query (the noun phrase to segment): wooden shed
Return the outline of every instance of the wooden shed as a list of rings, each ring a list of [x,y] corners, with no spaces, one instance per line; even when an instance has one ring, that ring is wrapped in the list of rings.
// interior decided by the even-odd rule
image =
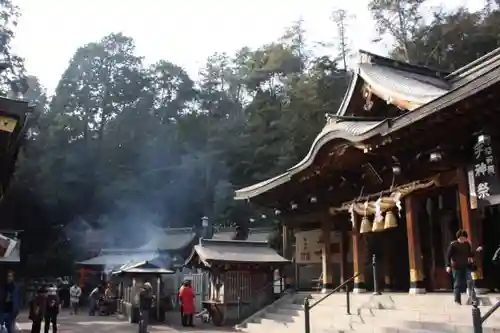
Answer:
[[[209,271],[210,277],[208,299],[203,302],[204,306],[210,313],[214,324],[221,325],[227,322],[233,322],[243,319],[274,300],[275,293],[274,288],[274,271],[289,262],[270,247],[268,242],[225,240],[200,239],[199,244],[194,246],[192,253],[185,265]]]

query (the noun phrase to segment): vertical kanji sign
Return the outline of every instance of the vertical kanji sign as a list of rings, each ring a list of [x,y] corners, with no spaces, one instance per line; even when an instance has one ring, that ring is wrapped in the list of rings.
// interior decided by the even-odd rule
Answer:
[[[473,165],[472,170],[474,186],[474,190],[477,200],[477,205],[483,207],[495,204],[497,197],[500,193],[500,181],[498,177],[496,159],[490,142],[477,142],[474,147]]]

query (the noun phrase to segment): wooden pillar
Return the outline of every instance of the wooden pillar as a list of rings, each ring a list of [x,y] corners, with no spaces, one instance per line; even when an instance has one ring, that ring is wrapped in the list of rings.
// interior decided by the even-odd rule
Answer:
[[[468,234],[472,249],[474,252],[478,246],[482,245],[482,224],[479,220],[478,208],[474,211],[470,209],[468,178],[465,170],[459,168],[457,171],[458,199],[459,203],[459,208],[462,227]],[[475,257],[477,268],[476,272],[472,272],[472,278],[475,282],[476,287],[481,288],[483,285],[483,260],[482,253],[477,253]]]
[[[420,238],[418,226],[418,205],[417,198],[411,194],[405,198],[406,221],[407,227],[408,249],[409,256],[410,280],[410,287],[409,294],[420,294],[425,293],[423,266],[423,262],[420,243]]]
[[[347,265],[348,265],[347,259],[348,249],[348,235],[346,230],[342,229],[341,231],[340,240],[340,282],[341,284],[345,282],[349,277],[348,276],[348,269]]]
[[[384,290],[389,291],[392,289],[392,264],[391,266],[392,252],[394,249],[393,242],[391,242],[391,239],[393,235],[389,229],[384,236],[386,236],[386,240],[384,243],[384,250],[383,248],[384,253],[383,257],[384,271]]]
[[[290,252],[289,243],[289,235],[288,228],[283,222],[282,229],[282,254],[284,258],[289,259]]]
[[[351,234],[352,240],[353,264],[353,274],[356,275],[360,273],[354,280],[354,286],[353,293],[359,293],[366,292],[365,283],[365,279],[364,275],[366,263],[365,264],[366,245],[361,236],[359,232],[359,224],[360,220],[359,215],[355,215],[356,223],[355,222],[356,227],[352,230]]]
[[[333,288],[332,263],[331,250],[330,252],[331,244],[331,225],[329,219],[325,218],[322,222],[322,233],[321,237],[322,241],[322,292],[326,292],[328,290]]]

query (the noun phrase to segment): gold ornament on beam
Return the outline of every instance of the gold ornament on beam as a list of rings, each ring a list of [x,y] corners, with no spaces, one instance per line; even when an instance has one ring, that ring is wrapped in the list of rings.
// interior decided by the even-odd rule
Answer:
[[[384,229],[386,230],[387,229],[394,228],[398,226],[396,217],[394,213],[390,210],[386,212],[385,219]]]
[[[380,198],[376,201],[375,206],[375,215],[372,230],[374,232],[379,232],[384,230],[384,221],[383,216],[381,212],[381,205],[382,199]]]
[[[370,221],[367,216],[368,202],[367,200],[364,205],[365,209],[365,212],[361,222],[360,228],[360,232],[361,234],[366,233],[368,233],[372,231],[372,226]]]

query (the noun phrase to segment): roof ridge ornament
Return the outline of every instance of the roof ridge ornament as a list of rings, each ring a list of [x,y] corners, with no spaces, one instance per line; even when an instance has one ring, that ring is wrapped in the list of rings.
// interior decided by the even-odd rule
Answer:
[[[326,120],[326,124],[329,125],[333,124],[337,122],[337,118],[335,114],[330,113],[326,113],[325,116]]]

